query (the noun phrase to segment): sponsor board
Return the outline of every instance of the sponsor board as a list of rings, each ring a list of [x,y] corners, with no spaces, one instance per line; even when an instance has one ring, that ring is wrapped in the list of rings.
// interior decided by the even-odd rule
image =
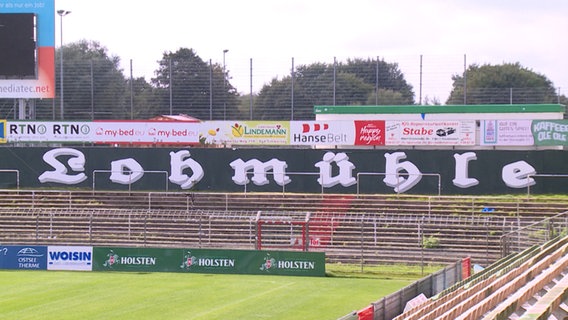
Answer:
[[[200,124],[193,122],[184,122],[146,121],[95,121],[93,124],[93,131],[92,142],[97,143],[141,144],[195,144],[199,143],[199,132]]]
[[[462,121],[452,120],[444,120],[442,121],[386,121],[386,139],[385,144],[388,146],[408,146],[412,145],[421,146],[471,146],[475,145],[476,125],[475,120],[466,120]]]
[[[325,276],[325,254],[320,252],[259,251],[255,250],[191,249],[129,248],[107,247],[94,247],[93,252],[94,260],[93,271],[124,271],[147,272],[176,272],[230,274],[264,274],[310,276]]]
[[[86,246],[48,246],[47,259],[47,270],[64,270],[87,271],[92,271],[92,254],[93,250],[92,247]]]
[[[6,120],[0,120],[0,143],[5,143],[7,142],[6,133],[6,127],[7,123]]]
[[[47,270],[47,247],[43,246],[0,246],[0,269],[14,269],[37,270]]]
[[[334,146],[338,145],[347,146],[359,146],[363,145],[372,146],[384,145],[385,122],[381,120],[367,121],[360,120],[356,121],[294,121],[290,122],[290,145],[323,146]]]
[[[60,122],[40,121],[9,121],[6,129],[8,142],[74,142],[79,141],[92,142],[92,122],[84,122],[64,121]]]
[[[510,146],[531,146],[535,144],[531,130],[531,126],[532,120],[483,120],[480,124],[480,131],[481,135],[479,143],[481,145]]]
[[[250,146],[267,145],[297,145],[317,147],[352,146],[460,146],[488,145],[497,146],[568,146],[568,120],[480,120],[480,129],[477,133],[475,120],[406,121],[390,120],[341,120],[319,121],[214,121],[192,122],[138,121],[23,121],[0,120],[0,143],[37,142],[88,143],[122,145],[140,145],[217,146],[246,145]]]
[[[288,145],[290,134],[290,121],[238,121],[234,122],[228,121],[207,121],[202,124],[200,134],[200,143],[204,145]]]
[[[385,145],[385,121],[376,120],[374,121],[364,121],[358,120],[354,121],[355,129],[355,140],[353,144],[359,146],[363,145],[372,146],[378,146]]]
[[[111,121],[77,122],[64,121],[60,122],[38,121],[8,121],[6,129],[6,137],[8,142],[66,142],[70,143],[83,142],[102,144],[175,144],[190,145],[199,143],[199,123],[151,121]]]
[[[535,145],[540,146],[568,146],[568,121],[564,120],[536,120],[532,122],[532,134],[534,138]]]
[[[323,121],[294,121],[290,123],[290,145],[296,145],[319,146],[348,145],[352,145],[354,140],[353,121],[331,121],[327,122]]]

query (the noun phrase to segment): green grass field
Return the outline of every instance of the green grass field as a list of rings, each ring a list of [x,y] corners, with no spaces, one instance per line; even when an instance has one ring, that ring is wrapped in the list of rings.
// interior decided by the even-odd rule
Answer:
[[[0,271],[0,319],[202,319],[336,319],[402,288],[424,276],[419,267],[393,266],[367,268],[363,274],[356,267],[329,265],[327,277],[308,277],[192,274],[172,273],[75,272],[51,271]],[[425,269],[426,274],[442,268],[433,266]]]

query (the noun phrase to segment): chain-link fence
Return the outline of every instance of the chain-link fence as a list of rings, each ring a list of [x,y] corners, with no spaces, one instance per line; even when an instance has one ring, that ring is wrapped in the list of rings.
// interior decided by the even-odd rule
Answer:
[[[313,105],[386,105],[431,104],[475,104],[562,103],[565,99],[561,87],[478,88],[454,81],[453,76],[462,76],[465,70],[464,56],[438,57],[423,56],[385,58],[380,57],[340,60],[336,58],[318,62],[292,58],[287,61],[274,61],[268,58],[221,62],[199,59],[199,63],[167,59],[156,63],[156,67],[136,65],[136,59],[123,62],[106,59],[83,60],[71,57],[64,58],[61,69],[59,55],[56,60],[55,98],[26,101],[22,99],[0,99],[0,118],[46,120],[147,119],[164,114],[185,114],[204,120],[314,120]]]

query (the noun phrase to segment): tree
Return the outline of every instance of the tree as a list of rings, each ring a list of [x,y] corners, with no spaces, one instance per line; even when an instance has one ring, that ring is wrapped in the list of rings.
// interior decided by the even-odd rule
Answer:
[[[333,64],[317,63],[299,66],[294,73],[294,78],[290,75],[279,80],[275,78],[261,89],[255,102],[254,117],[258,119],[270,119],[274,120],[291,119],[314,119],[313,109],[314,105],[347,105],[384,104],[413,104],[413,96],[412,87],[404,79],[396,64],[389,64],[383,61],[355,59],[345,63]],[[378,85],[379,91],[375,90]]]
[[[505,63],[501,65],[493,65],[487,64],[480,66],[475,64],[468,67],[465,73],[466,80],[464,83],[464,75],[456,75],[452,76],[453,84],[453,88],[446,104],[464,104],[464,86],[466,91],[466,104],[508,104],[529,103],[533,104],[546,103],[557,103],[557,98],[556,91],[551,81],[544,76],[522,66],[518,63]]]
[[[340,71],[354,74],[375,89],[378,85],[379,90],[377,100],[371,104],[386,105],[400,104],[409,105],[414,104],[414,94],[412,86],[407,83],[402,72],[396,63],[388,63],[383,60],[366,59],[366,60],[357,58],[353,60],[349,59],[346,64],[340,63],[338,67]],[[381,93],[382,89],[385,94],[390,95],[390,92],[397,92],[401,98],[400,100],[391,101],[382,97]]]
[[[123,119],[127,116],[123,113],[128,100],[129,102],[126,84],[126,80],[119,66],[120,60],[117,56],[109,56],[105,47],[101,46],[98,42],[82,40],[65,46],[58,50],[56,56],[56,61],[60,61],[60,54],[63,54],[63,82],[64,120],[106,119]],[[60,119],[59,104],[61,98],[59,88],[56,92],[56,97],[54,101],[40,100],[36,103],[37,119],[51,119],[55,113],[55,119]],[[56,68],[56,84],[59,85],[61,77],[60,68]],[[57,104],[56,111],[52,109]]]
[[[132,110],[129,110],[130,106],[127,107],[123,112],[127,115],[124,119],[141,119],[148,119],[154,117],[159,114],[156,106],[160,104],[158,97],[157,90],[142,77],[140,78],[133,79],[131,87],[129,79],[129,91],[131,88],[132,106]]]
[[[157,90],[159,105],[157,111],[161,114],[176,114],[183,113],[203,120],[216,119],[231,119],[239,116],[238,102],[238,94],[233,86],[229,83],[228,78],[221,66],[217,64],[211,65],[203,61],[192,49],[181,48],[175,52],[165,52],[159,63],[159,68],[156,72],[156,77],[150,80]]]

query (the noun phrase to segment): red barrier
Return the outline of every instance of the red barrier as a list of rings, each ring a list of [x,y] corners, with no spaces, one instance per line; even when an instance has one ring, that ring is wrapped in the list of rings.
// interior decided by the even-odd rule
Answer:
[[[373,305],[369,305],[369,306],[365,308],[360,310],[357,312],[358,318],[360,320],[373,320],[374,318],[374,307]]]
[[[462,280],[465,279],[469,278],[471,275],[471,258],[469,257],[465,257],[467,258],[462,259]]]

